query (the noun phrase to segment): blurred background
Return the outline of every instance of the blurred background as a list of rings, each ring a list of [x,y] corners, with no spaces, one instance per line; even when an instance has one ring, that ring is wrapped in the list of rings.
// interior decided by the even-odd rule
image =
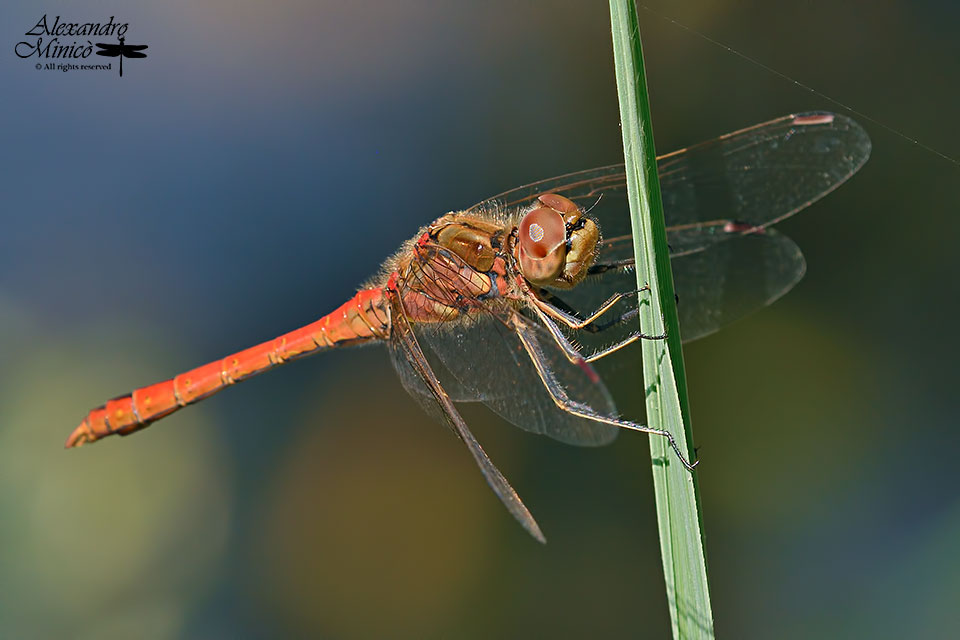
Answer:
[[[171,417],[138,435],[65,452],[61,443],[92,405],[311,322],[341,303],[417,228],[444,213],[525,182],[622,160],[607,8],[604,3],[399,1],[380,4],[297,0],[103,3],[3,3],[0,194],[0,638],[278,638],[665,637],[669,635],[646,437],[627,433],[606,449],[578,449],[519,431],[480,406],[463,409],[478,438],[536,515],[550,542],[543,548],[522,531],[492,495],[463,446],[405,395],[383,349],[341,350],[289,365]],[[779,227],[803,248],[809,264],[806,280],[776,305],[686,349],[716,627],[721,638],[950,637],[960,621],[960,502],[956,458],[957,243],[958,167],[859,117],[873,139],[873,158],[845,187]],[[958,4],[938,1],[779,2],[649,2],[653,8],[954,157],[960,156]],[[657,146],[665,152],[784,114],[838,107],[648,12],[641,12]],[[128,21],[127,43],[149,45],[146,60],[125,60],[124,73],[37,71],[13,50],[44,13],[67,22]],[[612,387],[626,415],[643,415],[630,369]]]

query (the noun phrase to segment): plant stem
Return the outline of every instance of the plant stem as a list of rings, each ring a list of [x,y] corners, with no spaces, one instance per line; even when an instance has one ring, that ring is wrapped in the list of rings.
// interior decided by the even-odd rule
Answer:
[[[643,340],[642,349],[647,420],[649,425],[670,431],[682,452],[693,460],[692,435],[678,319],[664,222],[636,6],[633,0],[610,0],[614,58],[619,100],[638,289],[650,288],[639,300],[641,332],[650,335],[667,334],[667,340]],[[665,438],[651,435],[650,443],[665,585],[674,638],[714,638],[713,626],[696,477],[681,464]]]

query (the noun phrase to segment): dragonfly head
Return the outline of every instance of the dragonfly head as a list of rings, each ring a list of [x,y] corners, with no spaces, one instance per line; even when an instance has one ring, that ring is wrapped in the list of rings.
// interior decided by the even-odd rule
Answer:
[[[554,194],[540,195],[532,208],[525,213],[518,228],[518,238],[516,252],[522,274],[527,280],[536,285],[569,288],[580,282],[595,259],[599,233],[596,223],[568,198]]]

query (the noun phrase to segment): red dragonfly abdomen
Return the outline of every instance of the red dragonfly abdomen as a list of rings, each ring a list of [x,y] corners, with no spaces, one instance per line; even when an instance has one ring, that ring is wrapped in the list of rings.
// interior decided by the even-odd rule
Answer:
[[[114,399],[91,411],[67,439],[66,447],[77,447],[113,434],[126,435],[143,428],[183,407],[207,397],[226,387],[294,359],[314,353],[322,349],[348,345],[386,338],[390,330],[390,315],[382,287],[363,289],[336,310],[315,322],[271,340],[181,374],[171,379],[135,390],[131,393]]]

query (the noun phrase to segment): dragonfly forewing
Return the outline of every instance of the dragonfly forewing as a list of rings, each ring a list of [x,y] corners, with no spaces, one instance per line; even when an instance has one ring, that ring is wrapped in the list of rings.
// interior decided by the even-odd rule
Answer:
[[[821,112],[785,116],[658,157],[658,167],[666,227],[707,224],[721,229],[725,221],[747,222],[754,226],[765,227],[787,218],[829,193],[852,176],[869,158],[871,147],[869,136],[856,122],[844,116]],[[604,206],[604,201],[626,189],[626,177],[623,164],[619,164],[567,174],[528,184],[505,192],[474,205],[467,211],[479,211],[491,208],[496,203],[509,207],[526,205],[542,193],[557,193],[574,201],[598,220],[606,242],[630,234],[629,218],[621,200],[614,208]],[[707,243],[709,235],[701,237]]]

